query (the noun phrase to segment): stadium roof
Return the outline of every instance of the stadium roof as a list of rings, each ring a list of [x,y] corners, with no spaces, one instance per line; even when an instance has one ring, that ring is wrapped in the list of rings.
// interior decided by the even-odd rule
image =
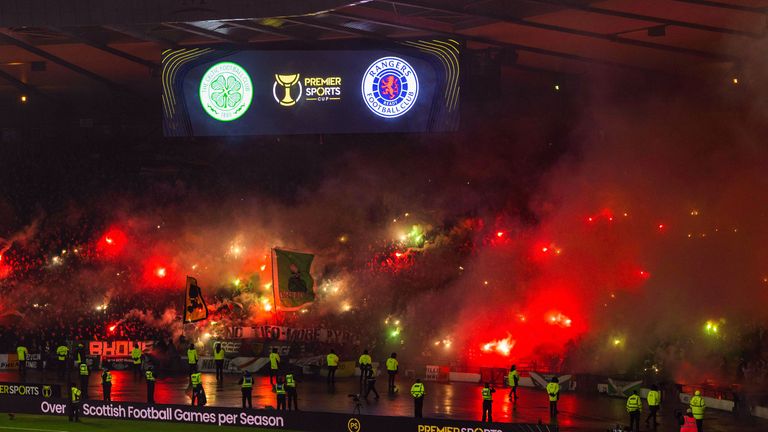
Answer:
[[[10,91],[45,94],[82,91],[95,85],[127,90],[156,81],[161,52],[164,48],[218,44],[255,47],[271,45],[311,46],[319,41],[344,40],[397,40],[418,37],[452,38],[465,41],[469,48],[496,50],[504,54],[504,67],[532,73],[582,74],[597,70],[657,72],[687,76],[729,76],[765,35],[768,0],[614,0],[597,2],[578,0],[395,0],[352,1],[336,0],[158,0],[136,1],[114,0],[0,0],[0,92]]]

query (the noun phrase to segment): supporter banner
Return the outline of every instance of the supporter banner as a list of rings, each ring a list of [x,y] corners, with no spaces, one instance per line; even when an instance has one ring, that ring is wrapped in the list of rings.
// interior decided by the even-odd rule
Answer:
[[[0,397],[10,396],[23,397],[27,398],[32,397],[53,398],[57,398],[61,397],[61,387],[57,385],[18,383],[0,382]]]
[[[229,327],[225,329],[224,339],[253,339],[277,341],[300,342],[316,342],[336,344],[347,343],[352,342],[352,335],[350,332],[321,328],[293,328],[281,326],[261,325],[262,326],[244,327]]]
[[[221,426],[250,426],[271,429],[310,432],[519,432],[543,432],[552,430],[546,425],[494,423],[485,423],[436,419],[420,419],[401,417],[394,417],[307,412],[290,412],[271,410],[243,410],[238,408],[194,407],[183,405],[150,405],[137,403],[89,401],[81,403],[81,417],[95,417],[119,420],[136,420],[170,422],[186,424],[207,424]],[[65,416],[67,412],[67,404],[64,399],[27,398],[16,396],[2,396],[0,400],[0,411],[22,414],[49,415]]]
[[[129,357],[134,344],[138,344],[140,349],[144,351],[153,349],[154,342],[150,341],[140,341],[120,340],[118,341],[88,341],[88,355],[106,357],[119,357],[124,356]]]
[[[315,300],[314,281],[310,273],[314,255],[305,253],[283,250],[274,248],[272,253],[273,287],[278,304],[276,306],[280,309],[287,311],[297,310]]]
[[[183,323],[191,323],[203,320],[208,317],[208,311],[201,288],[199,287],[195,278],[187,276],[185,290],[185,303],[183,319]]]
[[[18,363],[17,354],[0,354],[0,370],[7,369],[18,369]],[[34,354],[28,354],[26,363],[28,368],[34,369],[40,366],[41,355],[38,353]]]

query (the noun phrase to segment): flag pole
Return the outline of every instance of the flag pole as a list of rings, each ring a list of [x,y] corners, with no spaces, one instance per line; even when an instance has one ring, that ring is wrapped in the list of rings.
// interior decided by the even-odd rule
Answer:
[[[279,274],[276,278],[276,274],[278,270],[277,263],[277,258],[274,246],[271,249],[272,273],[272,280],[273,302],[273,310],[272,314],[273,318],[273,325],[277,325],[277,311],[278,307],[277,296],[276,292],[277,288],[276,284],[279,282]]]

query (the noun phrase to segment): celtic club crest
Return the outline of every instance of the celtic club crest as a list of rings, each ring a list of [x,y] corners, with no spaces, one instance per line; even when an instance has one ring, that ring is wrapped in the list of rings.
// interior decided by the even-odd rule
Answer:
[[[230,62],[222,62],[216,64],[207,70],[201,79],[199,93],[201,104],[206,113],[216,120],[225,122],[235,120],[242,116],[249,109],[253,95],[252,81],[248,73],[240,65]]]

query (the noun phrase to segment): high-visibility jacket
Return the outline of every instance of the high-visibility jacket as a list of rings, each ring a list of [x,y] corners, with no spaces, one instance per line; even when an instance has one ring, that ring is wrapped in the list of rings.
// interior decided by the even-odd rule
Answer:
[[[75,361],[76,365],[83,363],[83,361],[81,351],[81,347],[78,347],[76,350],[76,356]]]
[[[358,363],[361,365],[370,365],[372,364],[372,360],[369,354],[364,354],[360,356],[359,359]]]
[[[65,361],[69,350],[67,346],[62,345],[57,347],[56,351],[57,355],[57,359],[60,361]]]
[[[187,353],[188,359],[188,364],[196,364],[198,360],[198,357],[196,349],[188,349]]]
[[[253,386],[253,380],[252,376],[245,376],[242,378],[242,382],[241,387],[244,388],[252,388]]]
[[[107,371],[104,371],[101,376],[102,384],[111,384],[113,378],[111,372]]]
[[[386,360],[386,366],[388,371],[397,371],[398,367],[398,363],[397,359],[391,357]]]
[[[225,356],[225,351],[221,347],[218,352],[214,347],[214,359],[217,360],[223,360]]]
[[[285,381],[286,386],[294,388],[296,387],[296,383],[294,378],[292,374],[287,374],[285,377],[286,383]]]
[[[659,406],[661,401],[661,396],[660,391],[656,390],[650,390],[647,395],[647,401],[649,406]]]
[[[277,384],[276,387],[276,394],[279,395],[284,395],[286,394],[285,385],[283,384]]]
[[[482,390],[482,394],[483,400],[492,400],[492,393],[493,393],[491,389],[487,387],[484,387]]]
[[[71,401],[74,403],[80,402],[81,392],[78,388],[72,386],[71,391]]]
[[[191,374],[191,382],[193,386],[199,386],[201,383],[201,373],[198,372],[196,373]]]
[[[27,348],[23,346],[18,346],[17,349],[17,357],[20,362],[22,361],[26,361],[26,360],[28,353]]]
[[[272,370],[277,370],[278,368],[278,364],[280,360],[280,358],[279,354],[275,353],[270,353],[269,358],[270,362],[270,366]]]
[[[560,388],[559,383],[557,383],[551,382],[547,384],[546,389],[547,392],[549,397],[549,401],[553,402],[554,401],[558,401]]]
[[[683,415],[684,423],[680,428],[680,432],[698,432],[698,428],[696,424],[696,420],[693,416],[686,415],[684,417]]]
[[[139,348],[133,348],[131,352],[131,356],[133,360],[133,364],[135,365],[139,365],[141,364],[141,360],[142,352]]]
[[[415,398],[419,398],[424,396],[425,392],[425,388],[423,383],[414,383],[412,386],[410,391],[412,396]]]
[[[332,353],[331,353],[326,356],[328,366],[338,366],[339,358],[336,354]]]
[[[642,403],[641,399],[638,395],[634,394],[629,396],[626,403],[626,407],[627,411],[631,413],[632,412],[641,411],[642,407]]]
[[[81,376],[85,376],[89,375],[89,371],[88,366],[86,363],[81,363],[79,366],[79,372]]]
[[[149,382],[154,382],[155,380],[154,374],[152,370],[147,370],[145,373],[146,380]]]
[[[694,395],[690,400],[690,407],[694,418],[698,420],[703,419],[706,406],[703,397]]]
[[[519,374],[516,369],[515,371],[510,371],[508,374],[508,385],[512,387],[516,387],[519,379]]]

